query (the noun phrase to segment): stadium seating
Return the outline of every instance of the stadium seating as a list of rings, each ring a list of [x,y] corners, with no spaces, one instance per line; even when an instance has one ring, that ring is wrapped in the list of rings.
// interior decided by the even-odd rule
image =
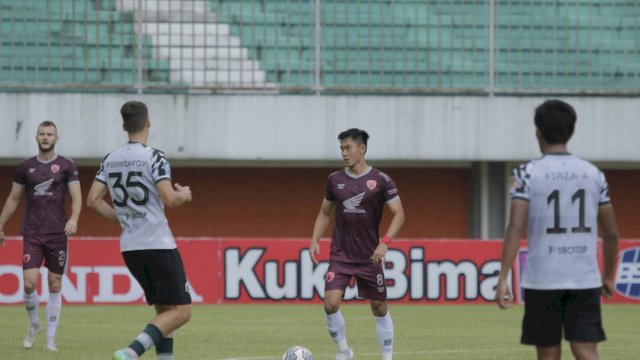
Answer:
[[[130,86],[136,82],[136,37],[131,16],[115,10],[115,1],[101,0],[88,1],[72,0],[2,0],[0,10],[1,26],[0,47],[1,71],[0,80],[3,84],[32,86],[41,85],[73,85],[79,87],[113,87]],[[148,83],[167,84],[169,80],[169,69],[167,61],[157,60],[150,60],[143,63],[143,80]],[[150,38],[143,38],[143,53],[150,54]]]
[[[229,34],[229,25],[218,22],[217,15],[210,10],[207,0],[142,0],[117,0],[116,8],[125,13],[135,13],[136,21],[140,20],[142,24],[141,32],[152,39],[152,59],[160,59],[169,63],[170,83],[185,83],[192,87],[212,87],[216,86],[238,88],[269,87],[265,82],[265,73],[259,69],[257,62],[249,59],[247,49],[243,48],[240,39]],[[142,5],[142,12],[137,8]]]
[[[138,59],[142,58],[142,79],[146,86],[165,88],[186,87],[279,88],[283,91],[313,90],[317,84],[328,90],[377,91],[381,90],[420,91],[426,90],[483,91],[488,88],[509,90],[542,91],[550,89],[618,91],[637,88],[640,64],[640,21],[640,7],[635,0],[605,2],[597,0],[539,1],[496,0],[493,17],[495,25],[489,30],[489,2],[482,0],[378,0],[321,0],[319,44],[316,44],[316,0],[143,0],[144,12],[136,11],[139,0],[0,0],[0,83],[11,85],[24,85],[131,86],[137,82]],[[320,50],[318,79],[316,72],[317,46]],[[138,38],[143,39],[139,53],[137,42]],[[491,29],[495,40],[488,41]],[[143,22],[137,33],[137,21]]]
[[[489,55],[488,2],[479,0],[454,0],[450,1],[400,0],[373,1],[323,0],[321,8],[321,83],[325,88],[392,89],[430,88],[479,89],[488,88]],[[495,2],[494,89],[602,89],[620,90],[636,88],[640,58],[635,41],[640,37],[639,6],[631,0],[611,2],[580,0],[558,2],[546,0],[536,2],[503,0]],[[250,57],[258,61],[267,74],[268,81],[279,82],[284,87],[307,87],[315,84],[315,1],[210,0],[211,5],[222,21],[230,25],[231,34],[238,36],[249,50]]]

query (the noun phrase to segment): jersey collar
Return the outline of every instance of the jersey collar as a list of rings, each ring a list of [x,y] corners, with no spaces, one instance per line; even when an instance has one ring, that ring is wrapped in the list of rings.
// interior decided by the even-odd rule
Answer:
[[[362,177],[365,176],[371,172],[372,168],[372,166],[368,166],[368,168],[366,171],[359,175],[357,175],[350,171],[349,168],[345,167],[345,173],[350,177],[354,179],[357,179]]]
[[[37,161],[43,164],[47,164],[54,161],[58,158],[58,154],[55,154],[53,158],[52,159],[47,161],[43,160],[37,154],[36,157]]]

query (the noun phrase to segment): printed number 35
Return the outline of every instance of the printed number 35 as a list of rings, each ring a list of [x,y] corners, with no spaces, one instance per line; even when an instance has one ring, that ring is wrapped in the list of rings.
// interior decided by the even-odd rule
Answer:
[[[114,189],[118,189],[122,194],[122,200],[113,199],[113,204],[118,207],[125,207],[130,198],[133,204],[141,206],[146,204],[149,200],[149,189],[141,182],[135,179],[142,177],[142,172],[136,171],[128,172],[124,186],[122,182],[123,176],[122,172],[109,173],[109,179],[115,179],[113,185]],[[143,199],[136,199],[131,195],[129,190],[133,189],[138,188],[143,192]]]

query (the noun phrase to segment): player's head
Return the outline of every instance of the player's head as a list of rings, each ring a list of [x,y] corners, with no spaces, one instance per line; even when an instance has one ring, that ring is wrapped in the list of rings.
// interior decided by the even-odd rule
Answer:
[[[123,129],[130,134],[134,134],[138,133],[147,127],[148,127],[149,123],[148,111],[147,107],[144,103],[137,101],[129,101],[122,106],[120,111],[122,116],[123,122]]]
[[[539,140],[542,140],[548,144],[565,144],[569,141],[573,134],[577,117],[575,111],[571,105],[559,100],[548,100],[536,108],[534,120]]]
[[[340,141],[340,147],[343,160],[347,167],[352,167],[362,161],[367,150],[367,143],[369,136],[366,131],[356,128],[352,128],[342,132],[337,136]]]
[[[51,121],[46,120],[40,123],[37,130],[36,137],[36,141],[38,145],[40,152],[44,153],[49,152],[54,150],[57,139],[58,141],[57,129],[56,125]]]

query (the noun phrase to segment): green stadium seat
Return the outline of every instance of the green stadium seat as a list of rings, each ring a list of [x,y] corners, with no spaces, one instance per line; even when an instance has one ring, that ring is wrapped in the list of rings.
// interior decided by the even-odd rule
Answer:
[[[323,0],[321,9],[320,70],[322,83],[326,88],[399,89],[430,87],[461,89],[483,89],[487,87],[489,64],[489,3],[484,0],[391,0],[387,1]],[[500,89],[637,89],[639,68],[640,6],[636,0],[604,1],[600,0],[534,1],[495,0],[494,6],[494,85]],[[0,62],[2,81],[23,84],[87,83],[94,84],[133,84],[136,80],[137,39],[132,13],[118,11],[117,0],[1,0],[0,5]],[[278,82],[282,90],[315,86],[316,43],[315,2],[306,0],[208,0],[209,6],[221,23],[228,24],[231,35],[239,38],[251,60],[255,60],[269,82]],[[154,61],[152,38],[144,36],[142,47],[144,81],[160,86],[169,84],[169,64],[165,61]]]

